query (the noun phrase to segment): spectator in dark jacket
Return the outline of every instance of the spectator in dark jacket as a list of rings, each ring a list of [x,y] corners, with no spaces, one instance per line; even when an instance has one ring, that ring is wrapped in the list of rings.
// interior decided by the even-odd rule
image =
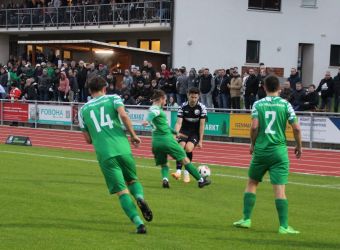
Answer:
[[[68,74],[69,76],[69,80],[70,88],[69,95],[68,97],[70,102],[78,102],[78,90],[79,90],[77,77],[76,76],[77,73],[71,69],[70,69]]]
[[[260,72],[261,73],[257,76],[259,83],[258,87],[259,86],[257,94],[258,98],[258,100],[262,99],[262,98],[266,97],[266,93],[264,89],[264,80],[267,76],[266,70],[265,69],[261,69]]]
[[[38,100],[38,92],[37,85],[39,85],[35,82],[34,78],[28,78],[26,81],[25,87],[24,88],[23,95],[26,100]]]
[[[338,112],[338,108],[340,100],[340,67],[339,70],[338,74],[334,77],[333,82],[334,86],[333,84],[334,92],[334,112]]]
[[[256,100],[256,96],[258,91],[259,83],[259,79],[256,77],[254,69],[249,69],[249,75],[247,78],[245,82],[245,92],[244,96],[245,106],[246,109],[251,109],[253,105]]]
[[[171,96],[175,98],[176,94],[176,80],[177,82],[175,75],[174,77],[174,72],[170,72],[169,77],[168,79],[164,79],[164,85],[160,88],[166,93],[167,97],[167,100],[169,100]]]
[[[134,98],[129,95],[129,93],[125,93],[123,96],[123,101],[124,105],[136,105],[136,102]]]
[[[298,82],[295,86],[296,88],[291,97],[291,103],[295,111],[296,109],[296,111],[300,110],[300,106],[304,103],[304,99],[306,94],[305,90],[303,88],[302,84]]]
[[[212,95],[215,88],[215,82],[211,74],[210,73],[208,68],[205,68],[202,76],[199,83],[199,89],[201,93],[201,102],[208,108],[213,108],[213,104]]]
[[[333,84],[333,80],[329,71],[327,71],[325,75],[325,78],[321,80],[317,89],[316,92],[321,92],[321,105],[320,109],[323,110],[327,111],[329,112],[331,108],[331,104],[333,93],[334,95]]]
[[[310,85],[308,89],[308,93],[304,98],[304,103],[300,105],[300,111],[315,111],[317,107],[319,101],[319,97],[317,92],[315,90],[316,88],[314,84]]]
[[[41,76],[38,77],[38,81],[39,99],[42,101],[48,101],[49,99],[49,90],[52,85],[52,79],[48,76],[47,71],[47,69],[44,69]]]
[[[186,69],[183,67],[181,67],[179,73],[180,71],[179,77],[178,75],[176,84],[177,94],[177,102],[180,107],[187,99],[188,83],[188,78],[186,74]]]
[[[85,68],[84,61],[79,61],[79,66],[77,72],[78,70],[77,77],[78,84],[79,90],[79,101],[81,102],[85,102],[87,101],[87,97],[88,93],[85,87],[85,85],[87,77],[87,69]]]
[[[188,81],[188,89],[193,88],[193,87],[198,88],[199,86],[199,81],[197,73],[195,69],[196,68],[192,68],[189,72]]]
[[[7,88],[8,80],[8,75],[7,70],[3,67],[1,67],[0,72],[0,83],[6,91]]]
[[[301,82],[301,79],[298,72],[297,72],[296,68],[291,68],[291,73],[287,80],[290,82],[290,85],[293,90],[295,89],[295,87],[296,83]]]
[[[289,102],[290,102],[292,97],[293,91],[293,90],[290,86],[290,82],[287,80],[283,85],[283,87],[280,94],[280,97],[288,101]]]
[[[218,76],[215,79],[215,85],[218,92],[217,99],[218,104],[218,108],[220,108],[225,109],[230,108],[230,90],[227,85],[230,83],[230,79],[229,78],[226,74],[224,69],[220,69],[218,72]]]

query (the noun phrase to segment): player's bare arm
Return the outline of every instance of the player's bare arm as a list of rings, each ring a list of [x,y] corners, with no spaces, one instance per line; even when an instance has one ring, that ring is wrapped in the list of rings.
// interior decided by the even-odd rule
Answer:
[[[178,132],[179,132],[182,126],[183,118],[178,117],[176,122],[174,130]]]
[[[197,147],[202,149],[203,147],[203,140],[204,136],[205,124],[206,119],[200,119],[199,137],[199,142],[197,146]]]
[[[251,145],[250,146],[250,154],[252,154],[254,150],[255,143],[258,135],[259,123],[258,119],[252,119],[252,122],[250,132]]]
[[[85,140],[88,144],[92,144],[92,140],[89,134],[87,133],[89,132],[84,132],[82,133],[85,139]]]
[[[298,123],[294,123],[290,126],[292,126],[294,137],[296,143],[295,152],[296,158],[300,158],[302,154],[302,147],[301,130],[300,125]]]
[[[129,119],[128,115],[125,110],[122,106],[118,108],[117,111],[122,121],[125,126],[131,137],[131,139],[130,139],[133,145],[137,146],[141,143],[141,139],[137,136],[132,126],[131,120]]]

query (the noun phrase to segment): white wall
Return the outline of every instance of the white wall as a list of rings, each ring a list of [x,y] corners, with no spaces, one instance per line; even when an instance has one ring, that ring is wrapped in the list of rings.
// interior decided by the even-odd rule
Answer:
[[[9,58],[9,35],[1,34],[0,35],[0,64],[5,65],[7,62]]]
[[[241,67],[246,64],[246,40],[261,40],[260,61],[271,67],[283,67],[285,76],[289,76],[291,67],[297,67],[298,53],[298,43],[309,43],[314,44],[314,67],[313,80],[316,84],[323,77],[326,70],[330,70],[334,75],[337,71],[337,67],[329,67],[330,53],[330,44],[340,44],[339,24],[340,20],[340,0],[317,0],[317,8],[301,8],[301,0],[282,0],[281,12],[273,12],[248,10],[248,1],[224,0],[199,1],[194,0],[175,0],[174,34],[173,41],[173,66],[178,67],[184,65],[188,67],[208,67],[212,70],[217,68],[235,66]],[[191,47],[187,44],[189,40],[193,41]],[[277,51],[277,47],[281,47],[281,51]]]

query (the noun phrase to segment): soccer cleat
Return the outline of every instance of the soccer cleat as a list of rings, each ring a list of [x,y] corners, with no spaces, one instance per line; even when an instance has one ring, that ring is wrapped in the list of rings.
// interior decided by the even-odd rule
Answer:
[[[137,232],[135,233],[140,234],[146,234],[147,233],[145,225],[142,224],[137,227]]]
[[[198,186],[199,188],[203,188],[203,187],[211,184],[211,181],[209,179],[205,178],[203,178],[203,182],[198,182]]]
[[[179,180],[181,179],[181,174],[176,172],[175,173],[171,173],[171,175],[174,179]]]
[[[285,228],[281,226],[279,228],[279,234],[299,234],[300,232],[296,230],[293,229],[293,228],[289,226],[286,228]]]
[[[163,188],[170,188],[170,186],[168,180],[164,179],[162,183]]]
[[[184,177],[183,181],[185,182],[183,183],[189,183],[190,182],[190,178],[189,174],[185,174]]]
[[[144,199],[139,198],[138,200],[137,198],[137,204],[140,209],[145,220],[149,222],[152,221],[153,217],[153,216],[152,212],[147,203]]]
[[[233,223],[233,224],[235,227],[244,228],[250,228],[251,226],[251,219],[245,219],[247,220],[242,219],[238,221]]]

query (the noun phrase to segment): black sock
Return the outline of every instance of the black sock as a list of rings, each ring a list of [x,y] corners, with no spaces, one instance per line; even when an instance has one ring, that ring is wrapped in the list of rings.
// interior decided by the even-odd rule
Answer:
[[[190,163],[192,160],[193,156],[193,152],[186,152],[187,157],[190,159]]]
[[[181,170],[182,168],[182,163],[180,161],[176,161],[176,166],[177,170]]]

